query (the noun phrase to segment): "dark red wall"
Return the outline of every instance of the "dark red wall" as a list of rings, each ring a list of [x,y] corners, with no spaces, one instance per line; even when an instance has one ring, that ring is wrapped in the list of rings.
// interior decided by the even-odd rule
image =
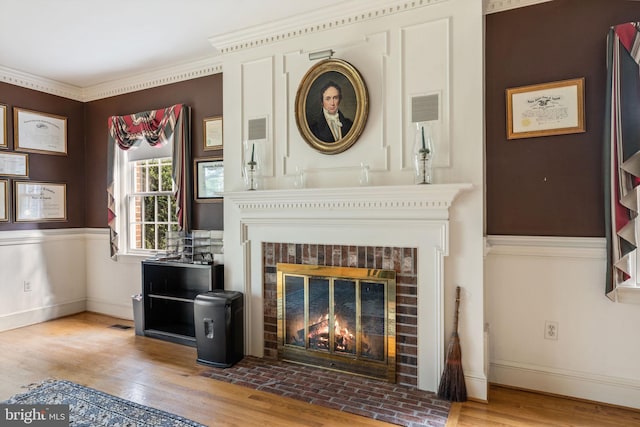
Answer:
[[[640,2],[616,0],[556,0],[486,16],[486,179],[487,235],[604,236],[604,209],[602,168],[604,103],[606,72],[606,39],[609,27],[621,23],[640,20]],[[585,77],[585,107],[586,133],[510,140],[506,138],[506,111],[505,90],[509,88],[581,77]]]
[[[159,109],[182,103],[191,107],[192,115],[192,158],[222,156],[222,150],[204,152],[203,147],[203,118],[222,115],[222,74],[209,76],[98,100],[86,103],[85,108],[86,140],[86,172],[85,179],[87,190],[85,197],[86,217],[86,228],[107,227],[107,208],[106,185],[108,117],[114,115],[123,115],[155,109]],[[199,203],[193,202],[193,229],[223,230],[223,203]]]
[[[13,108],[17,107],[60,116],[67,118],[67,156],[28,153],[29,169],[29,178],[9,178],[9,200],[10,222],[0,222],[0,231],[26,229],[76,228],[85,226],[85,207],[84,202],[85,182],[83,178],[85,174],[84,153],[84,119],[83,103],[25,88],[4,83],[0,83],[0,103],[7,105],[7,136],[8,150],[2,149],[1,152],[13,152],[14,147],[13,114]],[[62,222],[58,221],[29,223],[15,223],[13,196],[14,181],[25,180],[66,184],[67,212],[67,221]]]

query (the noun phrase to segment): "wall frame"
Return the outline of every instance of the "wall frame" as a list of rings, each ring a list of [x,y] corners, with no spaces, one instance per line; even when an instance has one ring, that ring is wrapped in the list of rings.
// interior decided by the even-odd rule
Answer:
[[[347,62],[339,59],[326,59],[316,64],[309,69],[303,78],[296,93],[295,108],[296,124],[303,139],[315,150],[324,154],[336,154],[345,151],[355,143],[363,132],[368,116],[369,104],[367,88],[363,79],[357,69]],[[323,91],[327,97],[338,98],[338,109],[340,117],[342,136],[336,141],[335,136],[329,127],[323,113],[323,102]]]
[[[9,222],[9,198],[8,194],[9,190],[9,181],[5,179],[1,179],[0,182],[0,222]]]
[[[223,120],[222,116],[216,116],[203,119],[203,141],[204,145],[203,147],[205,151],[223,149]]]
[[[506,89],[507,123],[507,139],[513,139],[568,134],[585,132],[584,105],[584,78],[566,80]]]
[[[0,176],[5,176],[28,177],[29,172],[28,161],[28,154],[24,153],[6,152],[0,152]]]
[[[7,106],[3,104],[0,104],[0,148],[8,148],[7,137],[7,127],[6,129],[7,123]]]
[[[14,107],[14,147],[16,151],[25,151],[46,154],[63,155],[67,155],[67,118],[61,116]]]
[[[196,202],[220,202],[223,200],[224,182],[224,169],[222,157],[213,157],[211,158],[204,158],[194,159],[194,194]]]
[[[66,196],[66,184],[58,183],[51,183],[27,181],[15,181],[14,191],[15,221],[21,222],[67,221]]]

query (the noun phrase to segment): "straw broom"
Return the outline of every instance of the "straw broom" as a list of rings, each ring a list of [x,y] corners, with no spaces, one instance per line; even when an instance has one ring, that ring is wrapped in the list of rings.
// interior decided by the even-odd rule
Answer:
[[[461,359],[461,352],[460,341],[458,333],[458,315],[460,300],[460,287],[457,285],[456,292],[455,312],[454,323],[454,330],[450,339],[447,352],[445,368],[442,374],[437,395],[441,398],[451,401],[462,402],[467,400],[466,386],[464,376]]]

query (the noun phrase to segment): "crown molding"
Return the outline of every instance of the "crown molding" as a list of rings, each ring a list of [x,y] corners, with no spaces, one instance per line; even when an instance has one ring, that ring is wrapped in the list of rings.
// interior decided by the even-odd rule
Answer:
[[[553,0],[486,0],[485,7],[484,11],[485,15],[523,7],[548,2]]]
[[[82,89],[79,87],[62,83],[23,72],[0,66],[0,82],[22,87],[74,100],[82,101]]]
[[[82,101],[86,102],[160,86],[207,76],[215,74],[222,73],[222,65],[215,57],[207,57],[196,61],[150,71],[133,76],[96,85],[83,89]]]
[[[450,0],[404,0],[400,1],[378,0],[368,0],[370,1],[340,7],[338,17],[334,9],[330,8],[323,9],[309,14],[300,15],[268,24],[255,26],[209,38],[210,42],[219,54],[227,54],[258,47],[303,36],[344,27],[352,24],[364,22],[383,17],[413,10],[423,7],[445,2]]]
[[[210,57],[191,62],[164,68],[152,70],[144,73],[84,88],[70,85],[0,66],[0,82],[22,87],[82,102],[86,102],[165,85],[215,74],[222,72],[222,65],[216,58]]]

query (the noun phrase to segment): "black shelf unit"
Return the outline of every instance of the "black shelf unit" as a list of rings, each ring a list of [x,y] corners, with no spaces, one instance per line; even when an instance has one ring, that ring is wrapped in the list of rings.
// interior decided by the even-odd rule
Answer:
[[[212,265],[183,263],[179,262],[144,260],[142,264],[142,282],[144,309],[144,335],[189,346],[196,346],[194,319],[194,302],[197,295],[216,289],[224,289],[223,270],[223,265],[219,264]]]

